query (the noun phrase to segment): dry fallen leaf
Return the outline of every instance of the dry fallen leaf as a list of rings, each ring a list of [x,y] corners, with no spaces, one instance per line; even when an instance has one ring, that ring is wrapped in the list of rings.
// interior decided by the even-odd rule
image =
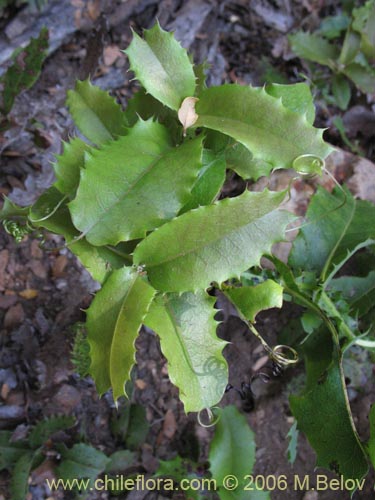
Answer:
[[[163,434],[169,439],[173,438],[177,429],[177,425],[175,417],[173,412],[170,408],[166,413],[163,426]]]
[[[184,135],[186,135],[186,130],[193,125],[197,121],[198,117],[197,113],[195,111],[195,103],[200,99],[193,97],[186,97],[183,101],[179,110],[178,111],[178,117],[180,122],[183,126],[184,130]]]
[[[33,299],[38,296],[38,291],[35,289],[31,289],[29,288],[19,292],[19,295],[23,298],[27,300],[29,300]]]

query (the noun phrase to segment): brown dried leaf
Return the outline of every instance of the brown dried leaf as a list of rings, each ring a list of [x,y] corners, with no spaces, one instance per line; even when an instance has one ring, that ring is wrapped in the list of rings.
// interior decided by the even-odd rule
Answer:
[[[180,122],[183,126],[184,130],[184,135],[186,135],[186,130],[193,125],[197,121],[198,117],[197,113],[195,111],[195,104],[200,99],[193,97],[186,97],[183,101],[179,110],[178,111],[178,117]]]
[[[173,412],[170,408],[166,413],[163,425],[163,433],[168,439],[172,439],[176,432],[177,428],[176,420]]]

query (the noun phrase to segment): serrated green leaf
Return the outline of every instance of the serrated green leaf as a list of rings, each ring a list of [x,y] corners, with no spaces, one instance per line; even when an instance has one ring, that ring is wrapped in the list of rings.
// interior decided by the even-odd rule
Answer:
[[[301,396],[290,396],[291,409],[297,420],[298,428],[305,433],[310,443],[317,454],[317,466],[327,468],[341,475],[346,479],[361,480],[368,471],[367,459],[355,428],[353,421],[346,391],[345,379],[341,364],[341,356],[336,345],[332,346],[331,336],[329,332],[325,332],[320,344],[312,337],[315,347],[310,343],[310,339],[303,345],[307,363],[306,367],[308,380],[308,386]],[[321,353],[326,356],[326,360],[322,364]]]
[[[124,134],[126,130],[126,122],[121,108],[111,96],[106,92],[91,84],[89,80],[76,82],[75,90],[68,90],[67,105],[76,125],[82,133],[93,143],[99,145]]]
[[[371,271],[366,277],[344,276],[330,281],[329,289],[332,290],[341,292],[350,305],[351,309],[360,317],[367,313],[375,304],[375,271]]]
[[[77,137],[74,137],[69,143],[64,142],[63,153],[57,156],[53,166],[57,180],[54,185],[62,194],[68,195],[71,199],[75,197],[76,191],[79,183],[81,170],[84,166],[85,152],[90,151],[90,146]]]
[[[229,288],[225,293],[238,310],[241,316],[245,319],[251,322],[254,322],[256,316],[260,311],[276,307],[281,309],[283,300],[283,287],[274,281],[269,279],[255,286],[244,286],[237,288]]]
[[[233,142],[233,144],[229,145],[225,151],[225,158],[227,163],[227,167],[235,172],[244,179],[251,179],[256,180],[260,177],[269,175],[274,168],[272,164],[254,158],[251,152],[242,144],[238,142]]]
[[[313,270],[324,273],[323,279],[334,265],[342,261],[346,256],[348,251],[352,250],[359,244],[370,238],[375,239],[375,206],[366,201],[356,200],[345,187],[345,195],[341,189],[336,188],[331,194],[322,188],[318,188],[310,203],[307,213],[307,218],[311,223],[302,228],[294,242],[289,260],[290,265],[296,269]]]
[[[361,38],[361,49],[368,59],[375,59],[375,0],[368,0],[363,6],[355,9],[353,9],[352,16],[353,16],[352,29],[360,34]]]
[[[262,88],[247,87],[234,84],[229,84],[218,87],[211,87],[201,93],[195,109],[199,117],[194,126],[214,129],[230,136],[248,148],[256,159],[270,164],[275,168],[291,168],[294,161],[302,155],[314,155],[322,160],[333,149],[322,140],[322,130],[316,129],[308,123],[305,117],[301,116],[287,108],[277,99],[271,96]]]
[[[18,217],[25,218],[27,215],[29,211],[30,207],[21,207],[12,202],[10,199],[5,196],[4,197],[4,201],[3,206],[0,211],[0,222],[9,218]]]
[[[76,198],[69,205],[75,227],[83,232],[89,242],[95,245],[114,244],[123,241],[144,237],[147,231],[154,229],[175,216],[183,205],[188,201],[191,188],[195,181],[201,166],[202,138],[187,141],[178,147],[171,147],[167,131],[163,126],[150,120],[146,122],[140,121],[129,131],[128,135],[106,145],[100,151],[94,151],[86,160],[86,167],[81,173],[81,179]]]
[[[105,471],[106,473],[113,474],[122,473],[128,469],[136,463],[137,459],[136,454],[129,450],[120,450],[115,452],[109,457],[111,461],[107,465]]]
[[[226,362],[222,355],[222,351],[227,342],[218,339],[216,335],[217,322],[213,319],[216,312],[214,308],[215,299],[208,296],[203,290],[196,293],[186,293],[181,295],[171,294],[157,297],[151,306],[144,322],[159,335],[162,351],[168,362],[168,371],[171,382],[180,389],[180,398],[184,404],[185,412],[198,411],[213,406],[219,402],[223,395],[228,381],[228,374]]]
[[[228,406],[222,409],[218,423],[216,424],[215,433],[210,446],[209,454],[210,470],[214,478],[219,486],[218,493],[221,500],[266,500],[271,498],[268,492],[244,490],[246,484],[248,484],[250,474],[252,473],[255,462],[255,437],[245,418],[235,406]],[[238,487],[232,491],[226,489],[221,485],[230,483],[226,481],[229,476],[233,476],[238,479],[239,483]]]
[[[71,449],[64,449],[61,454],[61,462],[57,468],[57,477],[64,480],[69,480],[77,478],[86,478],[93,481],[104,471],[110,460],[104,453],[89,445],[83,443],[79,443],[74,445]]]
[[[39,76],[41,71],[42,65],[47,55],[49,34],[47,28],[42,28],[38,37],[34,39],[32,37],[29,44],[24,48],[16,49],[13,55],[13,63],[8,69],[5,74],[1,79],[3,85],[2,100],[2,105],[0,101],[0,111],[7,115],[13,106],[16,96],[24,90],[29,89],[35,83]]]
[[[371,94],[375,93],[375,70],[368,65],[364,65],[358,62],[354,62],[345,67],[343,72],[348,78],[352,80],[355,84],[362,92]]]
[[[112,431],[123,443],[129,449],[134,450],[143,444],[149,430],[149,425],[146,416],[146,411],[143,406],[135,404],[128,404],[121,413],[116,420],[113,421],[111,427]]]
[[[315,117],[315,108],[311,91],[309,87],[305,82],[285,85],[273,83],[266,85],[265,89],[268,94],[276,98],[281,98],[284,106],[294,112],[300,115],[306,115],[307,121],[311,124],[313,124]]]
[[[217,155],[208,150],[203,150],[202,160],[203,166],[198,175],[198,178],[192,189],[190,199],[181,210],[180,214],[184,213],[197,207],[211,204],[217,197],[225,180],[226,167],[226,163],[222,157],[217,157]]]
[[[153,298],[155,292],[137,272],[130,268],[123,268],[112,272],[103,287],[96,295],[87,312],[87,322],[88,340],[91,348],[90,355],[92,361],[90,371],[95,381],[99,393],[103,393],[111,386],[115,400],[125,393],[125,383],[130,377],[130,373],[135,361],[135,349],[134,344],[143,320]]]
[[[0,471],[6,469],[10,470],[19,459],[26,453],[30,451],[26,440],[11,442],[12,435],[12,431],[0,430]]]
[[[292,51],[299,57],[314,62],[331,67],[332,69],[332,62],[336,60],[339,54],[337,48],[326,40],[318,35],[300,31],[288,37],[291,44]]]
[[[348,106],[351,96],[351,91],[349,83],[345,76],[339,74],[333,75],[332,84],[332,90],[336,103],[341,110],[346,110]]]
[[[165,125],[168,129],[172,139],[175,144],[180,143],[182,138],[182,128],[177,116],[176,112],[165,106],[151,95],[146,93],[145,89],[142,88],[135,93],[131,99],[129,99],[125,112],[125,116],[128,126],[130,127],[134,126],[139,119],[146,120],[152,118],[156,119],[160,124]]]
[[[102,284],[113,269],[118,269],[129,263],[128,257],[122,255],[122,252],[115,247],[105,246],[93,246],[84,238],[78,240],[79,233],[72,224],[69,211],[66,205],[44,222],[40,224],[52,232],[62,235],[65,239],[70,251],[75,254],[94,279]]]
[[[29,443],[32,448],[36,448],[44,444],[47,439],[53,434],[58,431],[67,429],[71,427],[75,424],[75,420],[73,417],[65,416],[58,416],[56,417],[52,417],[46,420],[37,423],[31,432],[28,439]]]
[[[130,60],[130,67],[147,92],[167,106],[177,111],[179,108],[183,99],[194,95],[196,83],[193,68],[186,51],[175,39],[173,34],[162,30],[157,22],[152,29],[144,31],[144,40],[139,37],[134,31],[133,34],[133,39],[129,47],[125,52]]]
[[[349,29],[346,33],[342,47],[339,57],[339,63],[345,66],[352,62],[357,55],[360,49],[360,38],[359,34],[354,32],[353,30]]]
[[[350,23],[350,19],[348,15],[342,12],[333,16],[328,16],[323,19],[319,28],[318,33],[328,39],[333,39],[339,37],[341,33],[349,27]]]
[[[12,500],[25,500],[28,490],[28,481],[35,455],[34,456],[34,452],[25,452],[17,461],[14,467],[10,487],[10,491],[12,496]]]
[[[186,213],[167,223],[142,241],[136,248],[134,255],[135,265],[144,265],[151,283],[156,289],[164,291],[192,291],[209,286],[212,281],[220,283],[243,272],[251,266],[259,264],[259,260],[262,255],[271,251],[272,244],[283,239],[285,228],[294,216],[286,212],[276,209],[285,197],[285,192],[271,192],[267,190],[261,193],[247,191],[238,197],[224,200],[206,207],[202,207]]]

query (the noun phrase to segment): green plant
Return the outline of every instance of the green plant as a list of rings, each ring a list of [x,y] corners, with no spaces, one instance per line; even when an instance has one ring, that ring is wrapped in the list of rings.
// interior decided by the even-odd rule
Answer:
[[[361,479],[367,470],[367,454],[354,428],[342,375],[342,353],[353,343],[372,348],[373,341],[364,337],[356,316],[344,291],[330,292],[338,268],[357,250],[374,244],[373,206],[355,200],[343,189],[331,195],[319,190],[308,212],[309,224],[301,228],[288,266],[272,256],[272,244],[284,240],[286,228],[295,216],[279,208],[288,192],[245,192],[237,197],[218,200],[228,168],[245,178],[256,179],[278,168],[293,168],[300,175],[320,175],[331,147],[322,140],[322,131],[313,127],[314,107],[310,90],[306,84],[282,85],[270,84],[262,89],[231,84],[206,89],[203,66],[194,67],[185,51],[171,35],[156,25],[141,39],[136,33],[127,51],[133,72],[144,87],[130,100],[124,112],[106,92],[80,81],[67,97],[70,111],[86,142],[76,137],[66,144],[54,166],[57,180],[27,212],[6,201],[0,217],[16,233],[26,226],[35,231],[42,228],[64,236],[67,245],[102,286],[86,313],[91,362],[90,371],[101,394],[112,387],[115,401],[124,394],[135,359],[135,340],[143,323],[158,333],[171,380],[178,388],[186,412],[208,410],[219,402],[228,383],[228,370],[222,351],[226,343],[216,336],[215,299],[207,291],[222,290],[280,369],[297,362],[299,346],[291,347],[292,337],[277,347],[268,346],[254,326],[257,313],[270,307],[281,307],[284,294],[308,309],[313,317],[303,319],[311,331],[302,348],[307,360],[308,387],[303,397],[290,399],[298,425],[305,432],[318,453],[319,463],[343,474],[345,478]],[[273,261],[276,268],[273,278],[256,285],[250,280],[264,254]],[[324,414],[324,424],[343,438],[334,442],[318,438]],[[348,306],[343,313],[338,306],[345,299]],[[348,449],[355,465],[348,466]],[[330,412],[319,413],[325,402]],[[313,265],[322,266],[320,278]],[[343,424],[335,417],[339,411]]]
[[[0,430],[0,471],[5,469],[13,471],[12,479],[10,488],[12,496],[12,500],[24,500],[28,489],[28,479],[32,470],[40,465],[45,458],[45,449],[48,439],[56,432],[72,427],[75,420],[71,417],[53,417],[47,420],[39,422],[29,433],[28,437],[20,440],[12,441],[12,431]]]
[[[319,29],[316,33],[299,32],[289,36],[292,50],[301,58],[326,67],[333,73],[333,78],[330,73],[320,74],[318,70],[313,71],[313,78],[317,86],[321,88],[324,98],[330,103],[336,104],[340,109],[345,110],[349,103],[351,96],[350,80],[358,89],[365,93],[375,94],[375,70],[373,65],[375,58],[375,0],[368,0],[363,6],[353,9],[350,15],[345,12],[324,19]]]
[[[31,39],[30,43],[24,48],[17,48],[12,55],[12,63],[0,80],[2,91],[0,95],[0,120],[3,114],[3,119],[9,114],[13,106],[15,98],[23,91],[32,87],[39,77],[42,65],[47,55],[48,45],[48,30],[44,27],[40,32],[39,36],[35,39]]]

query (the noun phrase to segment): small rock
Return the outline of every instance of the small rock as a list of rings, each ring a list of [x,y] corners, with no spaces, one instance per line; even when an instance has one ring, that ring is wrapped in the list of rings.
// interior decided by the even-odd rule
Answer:
[[[22,306],[19,302],[17,304],[11,307],[6,313],[4,319],[4,327],[9,330],[21,324],[25,317],[25,314]]]
[[[5,310],[14,305],[17,301],[18,300],[16,295],[0,295],[0,309],[5,309]]]
[[[52,271],[53,276],[56,278],[63,276],[65,267],[66,267],[68,260],[66,255],[59,255],[56,259],[53,266]]]
[[[41,261],[36,259],[31,259],[28,265],[29,269],[30,268],[34,275],[43,280],[47,277],[47,271]]]
[[[63,384],[60,388],[56,394],[53,399],[53,405],[59,412],[62,411],[63,413],[70,414],[74,408],[78,406],[81,401],[81,395],[79,391],[72,386],[67,384]]]
[[[163,433],[168,439],[172,439],[175,434],[177,429],[177,425],[175,417],[173,411],[169,409],[166,414],[165,417],[163,425]]]
[[[318,492],[316,491],[307,491],[303,497],[303,500],[318,500]]]
[[[138,389],[143,390],[145,389],[147,385],[145,381],[141,379],[137,379],[136,378],[135,385]]]

